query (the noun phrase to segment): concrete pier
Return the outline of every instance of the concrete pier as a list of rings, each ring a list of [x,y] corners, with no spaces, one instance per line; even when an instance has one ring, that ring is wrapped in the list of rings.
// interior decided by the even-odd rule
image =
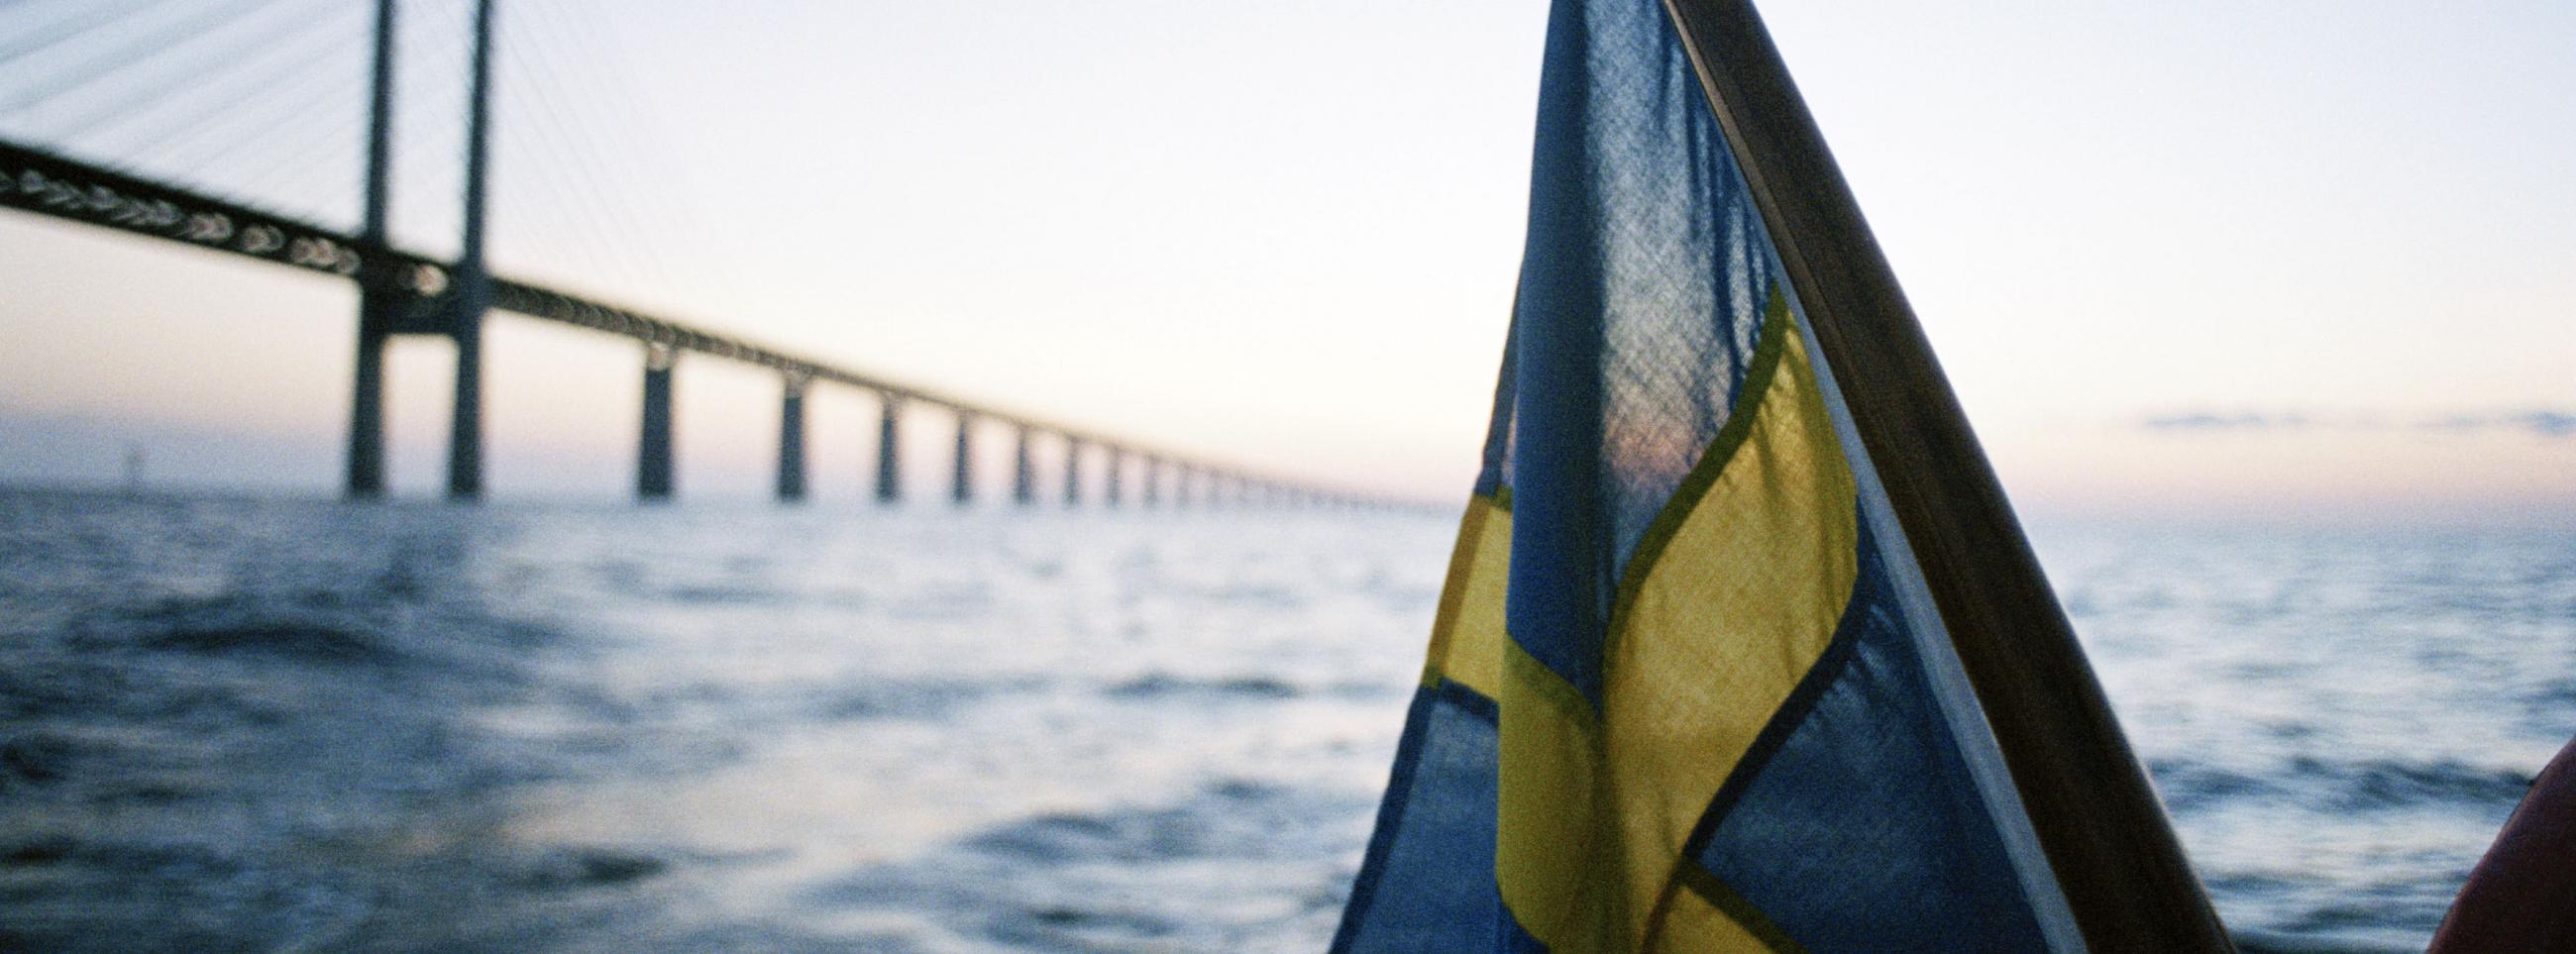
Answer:
[[[479,307],[461,303],[451,317],[455,347],[455,370],[448,468],[447,496],[454,501],[479,501],[483,492],[482,455],[481,365],[482,317]],[[459,289],[459,300],[474,298],[471,292]]]
[[[344,495],[351,500],[381,499],[385,492],[385,423],[383,361],[389,337],[370,314],[392,303],[381,296],[362,297],[346,458]]]
[[[781,420],[775,492],[777,500],[783,503],[801,503],[807,495],[806,432],[805,397],[810,382],[802,375],[791,373],[782,378]]]
[[[676,353],[667,347],[653,346],[648,349],[644,370],[636,476],[636,495],[641,502],[667,501],[674,493],[673,375]]]
[[[1083,445],[1079,439],[1068,437],[1065,443],[1065,452],[1063,470],[1063,501],[1067,507],[1077,506],[1081,499],[1080,460],[1082,455]]]
[[[1032,433],[1029,427],[1023,425],[1017,428],[1013,490],[1013,502],[1023,507],[1035,504],[1035,476],[1032,450]]]
[[[874,497],[882,505],[890,505],[901,500],[899,435],[898,420],[902,400],[893,394],[884,392],[881,396],[881,412]]]
[[[960,507],[972,504],[973,494],[972,443],[972,426],[974,419],[971,414],[961,411],[957,415],[953,462],[951,496],[952,503]]]

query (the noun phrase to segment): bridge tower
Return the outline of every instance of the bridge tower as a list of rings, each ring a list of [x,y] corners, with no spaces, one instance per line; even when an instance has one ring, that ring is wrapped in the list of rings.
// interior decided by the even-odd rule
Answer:
[[[431,311],[398,287],[404,276],[392,273],[388,220],[391,178],[397,0],[377,0],[373,45],[365,198],[359,242],[363,261],[344,490],[349,499],[375,499],[386,493],[383,355],[392,336],[407,334],[447,334],[455,343],[455,387],[448,462],[447,494],[452,500],[473,501],[482,496],[481,346],[483,317],[492,300],[491,280],[484,261],[490,133],[494,0],[476,0],[466,139],[463,236],[460,255]]]
[[[346,460],[344,495],[357,500],[380,498],[385,492],[383,357],[402,299],[385,289],[381,251],[389,244],[387,224],[390,178],[396,0],[377,0],[372,59],[371,108],[366,151],[365,196],[359,240],[364,247],[362,262],[376,266],[379,273],[360,276],[360,296],[351,415]]]
[[[483,321],[491,300],[491,283],[484,255],[489,163],[494,0],[477,0],[467,135],[462,245],[448,303],[447,332],[455,341],[455,383],[448,474],[448,498],[460,501],[479,501],[483,492],[482,455],[483,444],[480,371]]]

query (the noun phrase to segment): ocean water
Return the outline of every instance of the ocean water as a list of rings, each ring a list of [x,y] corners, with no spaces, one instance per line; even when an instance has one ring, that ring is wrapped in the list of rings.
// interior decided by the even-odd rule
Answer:
[[[1452,520],[1413,515],[728,507],[494,503],[486,507],[0,492],[0,951],[1317,951],[1328,941],[1373,817],[1444,571]],[[2576,540],[2567,534],[2044,528],[2040,548],[2223,916],[2255,947],[2297,950],[2418,948],[2535,770],[2576,730]]]

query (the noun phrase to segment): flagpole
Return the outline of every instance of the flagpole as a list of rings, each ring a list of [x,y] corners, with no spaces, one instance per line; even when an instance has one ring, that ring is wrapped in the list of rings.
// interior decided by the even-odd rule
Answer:
[[[1662,0],[1674,18],[1835,379],[1995,735],[2042,847],[2089,947],[2095,951],[2233,951],[2167,821],[1913,313],[1750,0]]]

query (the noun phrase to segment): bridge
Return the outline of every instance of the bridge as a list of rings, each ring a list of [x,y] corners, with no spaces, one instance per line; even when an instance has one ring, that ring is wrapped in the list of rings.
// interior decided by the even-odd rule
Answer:
[[[950,393],[925,384],[828,363],[640,309],[493,272],[485,261],[493,109],[496,0],[472,0],[458,254],[448,259],[399,247],[389,236],[401,0],[373,0],[367,118],[363,139],[363,209],[357,229],[343,230],[34,142],[0,137],[0,207],[353,282],[359,298],[343,489],[349,500],[376,499],[386,493],[386,418],[383,366],[388,343],[400,336],[443,336],[455,344],[454,382],[445,484],[450,500],[477,501],[485,494],[482,369],[485,320],[496,310],[585,329],[638,342],[643,383],[634,478],[635,497],[649,503],[674,497],[673,380],[684,354],[745,363],[774,371],[780,380],[775,498],[798,502],[808,496],[806,401],[818,386],[848,387],[874,394],[879,405],[873,497],[890,505],[903,498],[901,426],[906,408],[925,408],[954,418],[948,498],[960,505],[973,502],[975,483],[974,430],[982,423],[1016,432],[1011,499],[1028,506],[1043,496],[1035,449],[1047,441],[1061,446],[1061,502],[1084,502],[1083,458],[1102,461],[1097,498],[1118,507],[1132,488],[1143,506],[1233,504],[1359,508],[1397,505],[1367,494],[1305,482]],[[134,59],[238,20],[277,12],[276,0],[167,9],[171,0],[102,0],[0,40],[0,67],[52,54],[70,64],[0,108],[25,107],[94,88]],[[120,43],[101,40],[121,31],[138,33]],[[131,22],[158,9],[148,29]]]

